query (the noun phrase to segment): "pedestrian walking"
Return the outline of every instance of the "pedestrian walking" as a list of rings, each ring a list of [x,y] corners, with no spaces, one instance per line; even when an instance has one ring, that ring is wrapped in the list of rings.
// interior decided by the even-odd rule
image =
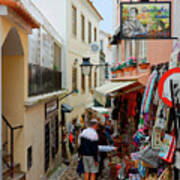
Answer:
[[[89,127],[83,130],[81,134],[80,135],[80,142],[79,153],[82,157],[84,168],[84,180],[95,180],[96,178],[96,173],[98,173],[98,140],[99,140],[97,132],[98,126],[98,122],[96,119],[92,119],[89,124]]]

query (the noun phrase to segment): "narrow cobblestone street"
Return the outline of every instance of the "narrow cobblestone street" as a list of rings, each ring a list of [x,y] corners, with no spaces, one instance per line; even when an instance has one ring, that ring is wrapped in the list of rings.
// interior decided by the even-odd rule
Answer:
[[[76,170],[77,166],[78,163],[77,158],[74,158],[68,168],[62,175],[59,179],[60,180],[83,180],[83,176],[81,177],[77,174]],[[109,175],[110,169],[108,167],[107,165],[104,169],[102,174],[104,175],[102,177],[98,177],[98,180],[109,180]]]

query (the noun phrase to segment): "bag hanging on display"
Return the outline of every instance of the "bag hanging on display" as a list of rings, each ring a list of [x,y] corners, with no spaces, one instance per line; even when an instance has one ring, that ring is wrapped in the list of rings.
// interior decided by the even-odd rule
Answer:
[[[162,142],[163,143],[161,138],[164,132],[163,130],[162,132],[162,129],[154,127],[153,129],[151,143],[152,149],[157,149],[158,150],[159,148],[159,151],[162,146]]]
[[[176,146],[176,142],[175,137],[168,134],[165,134],[165,137],[164,137],[162,146],[160,150],[159,157],[165,161],[169,163],[172,163],[175,150]]]

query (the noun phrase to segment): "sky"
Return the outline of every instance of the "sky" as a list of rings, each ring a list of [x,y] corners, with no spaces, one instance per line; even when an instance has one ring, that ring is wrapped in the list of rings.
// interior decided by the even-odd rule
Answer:
[[[92,1],[94,5],[100,13],[102,16],[104,20],[104,22],[103,20],[100,24],[100,29],[106,31],[104,32],[111,33],[111,35],[113,30],[112,28],[113,24],[112,26],[112,0],[92,0]]]

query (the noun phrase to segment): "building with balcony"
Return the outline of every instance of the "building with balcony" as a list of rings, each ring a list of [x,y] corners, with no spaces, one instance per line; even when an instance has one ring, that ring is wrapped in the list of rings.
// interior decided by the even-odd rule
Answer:
[[[60,144],[61,136],[61,129],[59,125],[61,117],[60,111],[62,103],[59,99],[66,94],[62,89],[64,76],[62,72],[63,60],[65,52],[64,47],[64,41],[40,11],[29,1],[16,2],[12,0],[7,2],[4,1],[0,2],[1,14],[0,18],[1,24],[0,29],[1,33],[2,69],[2,125],[2,139],[3,179],[14,178],[21,179],[38,180],[44,177],[60,163],[61,153],[61,148]]]

